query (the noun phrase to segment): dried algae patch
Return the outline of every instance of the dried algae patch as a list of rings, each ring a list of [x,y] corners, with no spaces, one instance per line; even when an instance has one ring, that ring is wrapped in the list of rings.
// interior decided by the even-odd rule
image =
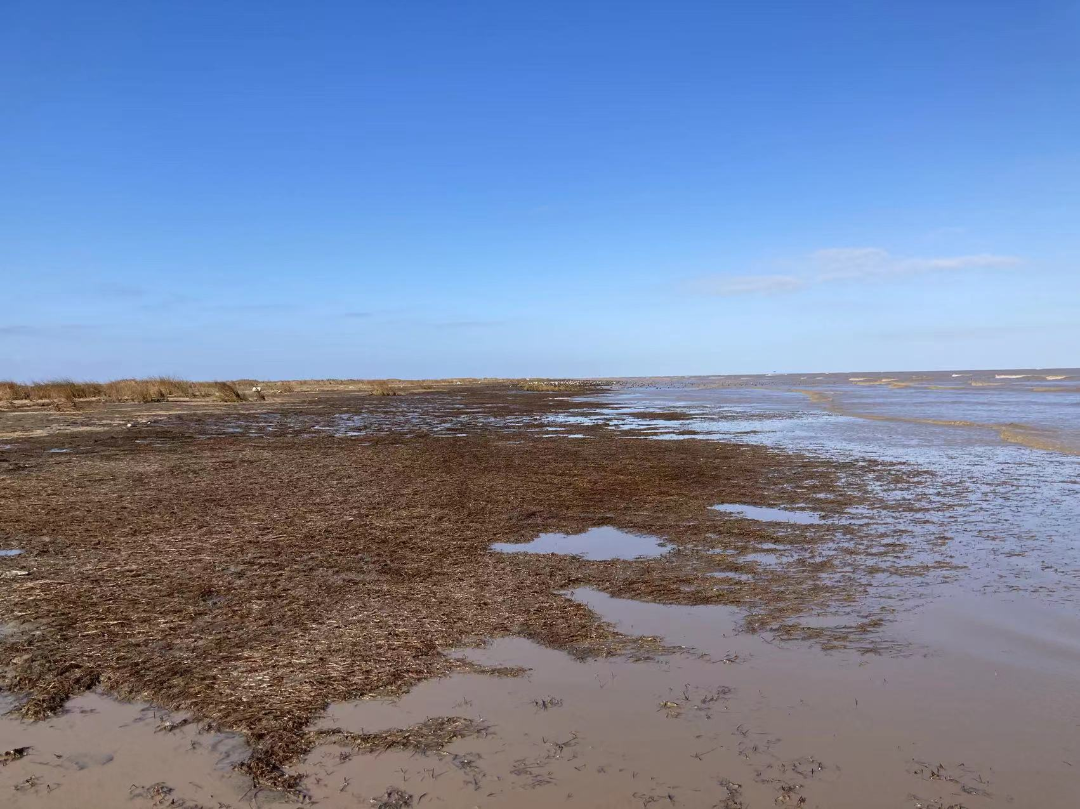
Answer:
[[[49,457],[30,439],[0,461],[0,524],[25,552],[17,563],[28,575],[0,582],[0,609],[23,629],[0,640],[3,689],[25,695],[22,714],[33,719],[54,713],[72,696],[95,686],[123,698],[147,700],[245,734],[254,752],[245,769],[259,782],[289,787],[299,782],[282,771],[320,739],[308,727],[328,703],[401,691],[422,680],[446,675],[462,665],[445,652],[497,636],[518,635],[586,657],[636,648],[565,591],[588,585],[621,597],[687,604],[738,604],[752,611],[756,625],[777,625],[813,605],[851,595],[850,586],[825,581],[826,565],[770,572],[720,586],[710,571],[756,569],[737,560],[768,532],[739,525],[708,509],[718,501],[792,503],[811,494],[830,495],[830,508],[861,501],[849,481],[866,477],[867,470],[746,445],[698,441],[648,441],[590,427],[591,441],[548,441],[522,420],[585,406],[549,395],[483,390],[404,397],[339,396],[295,405],[290,412],[304,425],[333,422],[343,411],[382,424],[381,432],[357,441],[303,428],[215,435],[224,416],[212,413],[172,417],[149,429],[70,434],[73,454]],[[492,542],[525,542],[544,532],[577,532],[604,525],[663,538],[676,549],[662,559],[590,561],[552,555],[500,554],[488,549]],[[493,425],[450,438],[417,428],[419,417],[437,419],[465,405],[490,416]],[[448,719],[402,732],[402,745],[469,730]],[[266,407],[240,405],[226,417],[256,426]],[[805,526],[799,540],[810,546],[825,539],[818,526]],[[388,744],[389,738],[347,737],[354,746]]]
[[[434,717],[407,728],[396,728],[375,733],[356,733],[335,729],[329,729],[312,732],[309,738],[316,743],[329,741],[346,743],[358,751],[369,752],[403,749],[424,753],[440,750],[452,742],[462,738],[479,735],[486,731],[485,726],[470,719],[461,717]]]

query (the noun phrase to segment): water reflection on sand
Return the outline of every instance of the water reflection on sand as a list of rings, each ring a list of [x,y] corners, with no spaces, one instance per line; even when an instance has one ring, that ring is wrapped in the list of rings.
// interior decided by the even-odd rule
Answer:
[[[660,556],[668,550],[658,538],[628,533],[609,526],[604,526],[590,529],[582,533],[573,535],[554,533],[546,533],[527,543],[493,543],[492,550],[506,553],[567,554],[591,560],[636,559]]]
[[[574,590],[574,598],[628,633],[653,636],[686,650],[644,661],[602,657],[583,661],[512,635],[455,654],[485,665],[528,667],[519,678],[466,673],[422,683],[399,699],[334,703],[317,725],[363,731],[407,726],[434,716],[460,716],[482,722],[488,730],[426,756],[392,750],[373,757],[324,744],[296,766],[318,806],[362,806],[394,787],[417,805],[520,807],[752,806],[867,807],[1073,807],[1080,759],[1080,614],[1075,596],[1080,585],[1080,461],[1068,452],[1080,436],[1078,375],[1069,373],[960,372],[941,375],[867,374],[748,378],[745,386],[629,390],[595,397],[592,412],[550,417],[551,434],[576,437],[601,424],[638,440],[734,439],[832,457],[880,459],[928,473],[903,493],[921,506],[917,513],[847,513],[720,503],[733,521],[808,524],[872,525],[886,543],[894,534],[931,544],[959,567],[947,579],[884,572],[895,610],[881,631],[895,642],[874,656],[739,632],[743,612],[734,607],[657,605],[619,599],[591,590]],[[33,748],[0,769],[0,791],[15,808],[87,805],[152,804],[244,806],[248,785],[228,768],[243,747],[187,728],[154,734],[144,706],[119,706],[92,695],[75,700],[72,713],[38,726],[0,719],[0,749]],[[529,543],[495,545],[496,551],[574,554],[590,559],[641,558],[668,551],[658,539],[600,528],[576,535],[546,534]],[[785,546],[759,545],[754,571],[717,572],[714,579],[744,582],[785,561]],[[803,626],[825,632],[859,618],[859,604],[851,610],[803,617]],[[446,423],[417,425],[450,433],[486,416],[465,412]],[[372,424],[346,417],[329,427],[344,437],[362,435]],[[1010,439],[1005,430],[1054,439],[1044,446]],[[109,761],[81,756],[89,749],[112,756]]]

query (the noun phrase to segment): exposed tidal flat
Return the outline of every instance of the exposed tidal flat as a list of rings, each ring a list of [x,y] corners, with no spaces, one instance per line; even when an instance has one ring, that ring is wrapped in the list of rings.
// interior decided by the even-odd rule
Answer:
[[[0,413],[0,551],[3,685],[9,713],[0,725],[0,796],[12,807],[170,805],[529,806],[1072,807],[1080,758],[1080,537],[1080,460],[1072,452],[1080,435],[1080,371],[1058,370],[570,381],[431,383],[373,397],[374,388],[294,384],[251,401],[76,402],[61,410],[22,406]]]

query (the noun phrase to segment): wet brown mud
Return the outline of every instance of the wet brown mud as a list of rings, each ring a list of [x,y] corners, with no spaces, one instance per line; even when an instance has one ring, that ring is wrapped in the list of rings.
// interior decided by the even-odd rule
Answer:
[[[489,733],[455,742],[441,754],[421,757],[391,750],[373,758],[330,747],[314,751],[303,764],[318,774],[317,801],[336,807],[335,791],[360,801],[391,785],[434,805],[461,806],[802,806],[821,807],[1070,806],[1075,783],[1074,764],[1080,745],[1073,731],[1078,704],[1071,677],[1016,663],[989,665],[981,654],[928,647],[912,657],[866,657],[801,648],[782,648],[734,631],[736,616],[711,608],[680,608],[620,601],[592,592],[580,596],[629,630],[651,632],[676,627],[671,640],[693,641],[710,656],[676,655],[646,663],[619,660],[577,661],[522,640],[506,639],[470,656],[489,664],[529,666],[526,677],[494,681],[472,674],[422,684],[395,703],[355,703],[332,706],[324,722],[367,729],[413,723],[428,715],[451,712],[485,721]],[[947,620],[945,607],[928,620]]]
[[[36,723],[9,717],[0,720],[0,746],[7,750],[23,748],[24,754],[0,767],[0,805],[14,809],[68,809],[73,806],[94,809],[123,806],[200,806],[239,805],[251,782],[233,768],[250,753],[242,738],[235,735],[203,732],[188,717],[168,714],[145,704],[120,703],[97,694],[84,694],[70,701],[63,714]]]
[[[563,397],[482,389],[386,399],[340,395],[196,412],[168,410],[144,424],[19,438],[1,453],[3,544],[24,553],[0,560],[4,679],[18,713],[43,723],[3,720],[0,735],[8,749],[33,748],[0,770],[24,806],[48,806],[60,793],[37,780],[16,791],[55,746],[48,724],[77,721],[78,713],[59,713],[88,688],[182,712],[244,738],[243,771],[186,780],[215,787],[214,797],[183,786],[184,774],[150,766],[129,799],[178,806],[235,806],[309,800],[325,805],[571,806],[841,806],[1058,804],[1078,754],[1066,720],[1075,710],[1069,673],[935,647],[932,624],[901,633],[909,601],[875,598],[878,577],[904,581],[908,600],[943,561],[865,515],[902,516],[921,475],[904,465],[829,460],[752,445],[699,440],[655,441],[599,422],[573,426],[590,440],[553,440],[545,428],[596,406]],[[546,533],[579,537],[606,526],[664,542],[661,556],[624,559],[491,550],[492,542],[522,546]],[[822,522],[776,523],[716,511],[719,502],[820,513]],[[183,732],[117,733],[149,751],[174,738],[207,745],[192,725]],[[108,807],[120,783],[108,775],[93,799]],[[1072,660],[1052,629],[1049,655]],[[221,774],[212,755],[192,766]]]

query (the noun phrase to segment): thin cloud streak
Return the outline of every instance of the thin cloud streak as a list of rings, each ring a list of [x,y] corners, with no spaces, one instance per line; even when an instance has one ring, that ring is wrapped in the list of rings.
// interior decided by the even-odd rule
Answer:
[[[806,280],[792,275],[762,275],[760,276],[722,276],[699,279],[691,284],[691,289],[706,295],[729,296],[753,294],[776,294],[794,291],[806,286]]]
[[[48,337],[83,334],[99,330],[99,326],[84,324],[60,324],[39,326],[33,325],[11,324],[13,325],[0,325],[0,337],[19,337],[23,336]]]
[[[1011,267],[1022,263],[1018,257],[992,254],[980,254],[926,258],[899,258],[880,248],[832,248],[818,251],[811,255],[812,262],[818,272],[814,280],[819,283],[832,281],[918,274],[927,272]]]
[[[688,285],[690,291],[716,296],[767,295],[788,293],[818,285],[839,282],[859,282],[930,274],[992,269],[1007,269],[1023,264],[1023,259],[1015,256],[992,254],[975,254],[939,257],[898,257],[881,248],[861,247],[857,248],[829,248],[816,251],[808,257],[808,271],[803,274],[765,275],[711,276],[697,279]]]
[[[458,329],[485,328],[496,327],[502,325],[504,321],[494,320],[463,320],[459,321],[451,321],[441,322],[434,324],[436,328],[443,329]]]
[[[1067,333],[1077,331],[1077,324],[1069,322],[1048,322],[1046,323],[1028,323],[962,326],[937,328],[923,331],[903,330],[882,331],[866,334],[867,338],[886,341],[927,342],[958,341],[969,341],[1011,338],[1023,335]]]

